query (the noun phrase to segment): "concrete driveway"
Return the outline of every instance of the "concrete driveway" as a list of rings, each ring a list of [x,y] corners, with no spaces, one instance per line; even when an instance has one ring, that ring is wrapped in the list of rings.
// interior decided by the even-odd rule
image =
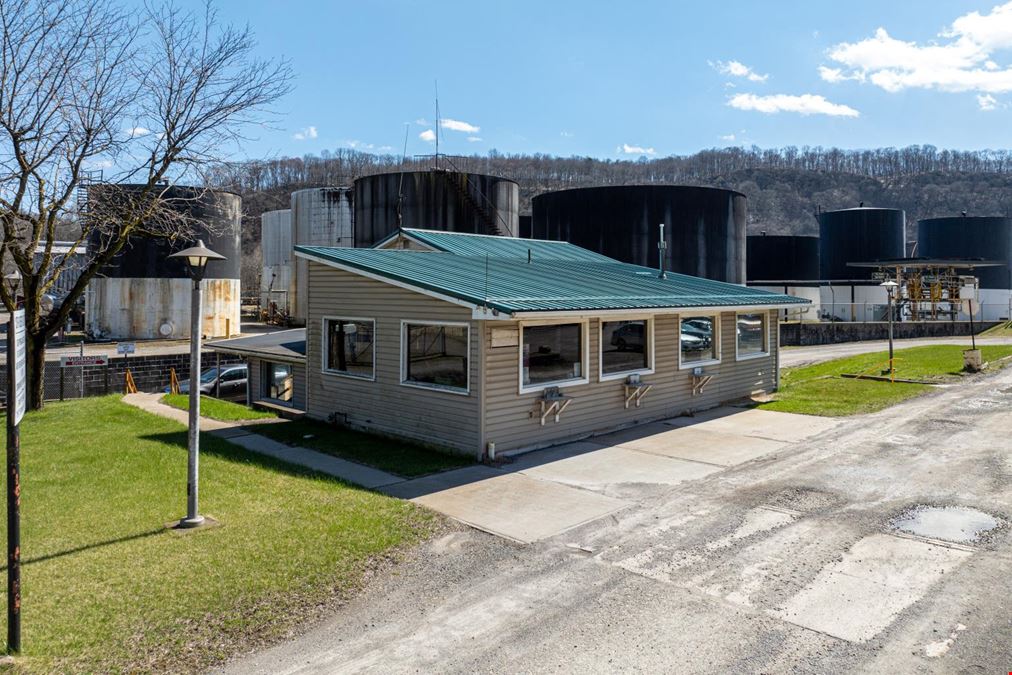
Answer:
[[[227,673],[501,673],[505,672],[826,673],[1005,673],[1012,663],[1012,529],[1012,369],[935,391],[872,415],[849,418],[800,442],[787,435],[805,430],[759,426],[761,415],[715,417],[687,427],[657,426],[658,433],[724,434],[779,444],[771,453],[725,467],[742,456],[675,457],[627,445],[653,441],[618,434],[610,447],[717,470],[677,483],[608,483],[566,465],[580,453],[528,466],[519,461],[513,476],[629,503],[625,507],[530,544],[520,544],[464,526],[415,549],[392,573],[374,576],[363,593],[300,636],[226,665]],[[961,543],[946,531],[944,519],[925,519],[927,530],[900,529],[910,514],[937,514],[940,507],[984,512],[999,527]],[[551,478],[531,475],[541,467]]]
[[[692,417],[679,417],[522,455],[499,468],[470,467],[396,484],[385,489],[390,495],[408,499],[484,531],[524,544],[552,537],[640,502],[662,488],[701,478],[755,459],[774,456],[785,447],[833,428],[839,423],[831,419],[722,406]]]

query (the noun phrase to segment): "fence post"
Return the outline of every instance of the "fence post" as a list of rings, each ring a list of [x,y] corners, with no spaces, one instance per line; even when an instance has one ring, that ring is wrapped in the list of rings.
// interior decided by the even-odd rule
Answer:
[[[61,363],[59,381],[59,399],[61,402],[64,401],[64,384],[65,382],[64,377],[65,377],[64,373],[65,369],[63,368]]]

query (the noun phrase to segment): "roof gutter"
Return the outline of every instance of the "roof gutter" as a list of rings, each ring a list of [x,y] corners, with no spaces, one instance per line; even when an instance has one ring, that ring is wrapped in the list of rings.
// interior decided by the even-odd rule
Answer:
[[[509,321],[514,320],[530,320],[564,318],[585,319],[601,317],[612,317],[636,315],[644,315],[685,314],[689,312],[700,313],[738,312],[792,309],[811,304],[808,300],[802,302],[773,304],[671,307],[624,308],[620,309],[580,310],[556,311],[552,310],[540,311],[527,311],[508,313],[486,312],[476,309],[472,315],[472,319]]]

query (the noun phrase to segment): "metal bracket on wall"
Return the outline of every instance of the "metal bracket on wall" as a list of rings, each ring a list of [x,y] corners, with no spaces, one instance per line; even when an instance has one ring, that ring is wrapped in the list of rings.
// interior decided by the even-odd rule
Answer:
[[[700,375],[692,374],[692,395],[695,396],[701,394],[706,385],[712,380],[713,376],[711,375]]]
[[[625,384],[623,386],[625,398],[624,405],[625,409],[629,408],[631,403],[634,403],[635,407],[640,407],[641,401],[652,388],[653,385],[640,383],[635,385]]]
[[[540,425],[544,426],[549,416],[554,416],[554,422],[559,423],[561,414],[568,408],[573,398],[565,397],[546,397],[539,400],[540,408]]]

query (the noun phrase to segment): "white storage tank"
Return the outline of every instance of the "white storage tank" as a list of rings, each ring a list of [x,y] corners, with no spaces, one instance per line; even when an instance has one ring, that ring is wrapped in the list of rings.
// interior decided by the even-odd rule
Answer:
[[[299,245],[339,247],[351,247],[355,246],[353,220],[353,190],[348,187],[321,187],[301,190],[292,193],[291,200],[290,218],[292,235],[291,245]],[[308,263],[305,259],[293,258],[294,281],[292,285],[294,297],[290,302],[292,324],[305,324],[307,311],[306,303],[308,278]]]
[[[266,212],[261,215],[261,242],[262,260],[260,301],[263,308],[267,309],[272,316],[290,316],[295,295],[292,265],[292,256],[293,252],[291,210],[286,209]]]

